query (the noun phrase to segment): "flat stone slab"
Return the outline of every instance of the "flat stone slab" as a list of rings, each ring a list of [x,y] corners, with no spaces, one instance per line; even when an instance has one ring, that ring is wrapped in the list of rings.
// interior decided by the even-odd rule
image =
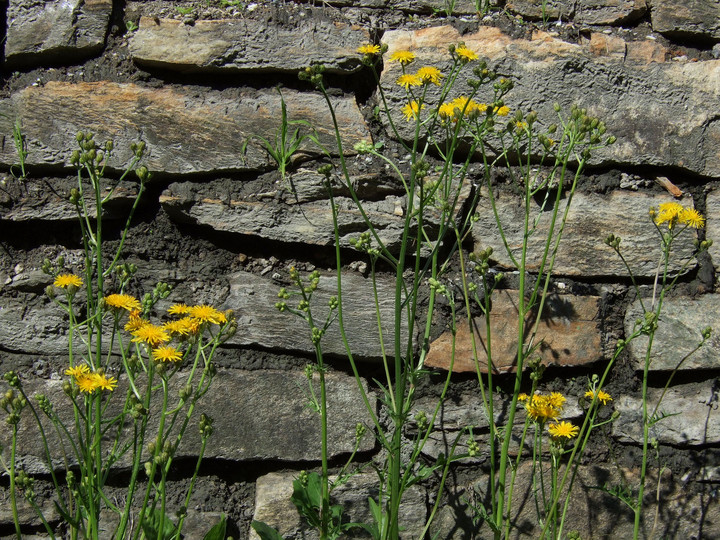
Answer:
[[[673,0],[652,1],[651,22],[653,30],[671,37],[708,39],[709,38],[720,38],[720,5],[716,2],[700,0],[689,0],[685,1]]]
[[[696,298],[686,297],[666,298],[663,303],[660,319],[653,343],[650,359],[650,371],[671,371],[677,368],[682,371],[690,371],[698,369],[717,369],[720,365],[720,318],[720,294],[706,294]],[[629,342],[628,349],[635,369],[641,372],[644,368],[648,340],[648,336],[642,335]],[[625,331],[626,337],[632,333],[636,321],[643,318],[643,310],[638,299],[627,310],[625,318]],[[702,340],[701,332],[708,326],[714,326],[711,336],[700,349],[683,361],[683,359],[695,349]],[[650,309],[652,299],[645,299],[645,308]]]
[[[661,257],[661,239],[655,226],[648,216],[648,210],[672,199],[667,195],[615,190],[609,196],[579,192],[574,195],[557,255],[554,271],[554,275],[585,276],[627,276],[627,269],[618,255],[604,241],[610,233],[621,238],[621,251],[635,276],[654,277]],[[493,248],[492,259],[503,267],[514,268],[500,235],[489,199],[482,196],[477,207],[478,220],[472,229],[476,252],[489,247]],[[522,247],[524,213],[519,196],[503,192],[496,192],[497,208],[509,248],[518,261]],[[538,271],[551,219],[551,211],[541,215],[535,232],[528,241],[527,270]],[[693,240],[697,238],[695,230],[688,230],[675,242],[669,268],[671,273],[677,273],[691,257],[694,249]],[[531,221],[540,215],[541,205],[532,201]],[[561,201],[560,216],[566,205],[566,201]],[[694,262],[685,271],[694,268]],[[683,200],[684,205],[692,204]]]
[[[93,131],[96,141],[114,140],[115,148],[111,166],[120,169],[132,159],[130,144],[140,138],[147,143],[147,152],[143,162],[151,171],[161,171],[166,174],[256,170],[275,166],[259,143],[252,142],[243,154],[243,147],[250,136],[260,135],[273,140],[281,119],[281,98],[276,90],[235,90],[198,92],[179,87],[149,88],[133,84],[121,84],[109,82],[81,83],[50,82],[42,87],[26,87],[0,103],[0,132],[11,133],[15,118],[21,119],[28,148],[27,165],[50,165],[69,168],[71,152],[77,148],[74,134],[79,131]],[[337,147],[329,111],[322,95],[313,92],[303,93],[291,90],[283,90],[289,120],[304,119],[316,127],[320,142],[331,151]],[[332,98],[344,147],[350,154],[354,144],[361,140],[371,141],[371,136],[353,96]],[[0,149],[0,164],[12,165],[18,160],[13,145],[7,144]],[[307,156],[320,156],[323,151],[307,140],[298,151]]]
[[[335,244],[333,218],[329,198],[292,204],[292,196],[288,197],[289,205],[281,205],[272,197],[260,197],[252,193],[245,197],[229,195],[220,185],[216,190],[213,185],[200,190],[194,182],[173,183],[160,195],[160,203],[171,218],[180,222],[207,226],[219,231],[255,236],[283,242],[293,242],[330,247]],[[394,251],[399,249],[404,221],[405,198],[395,195],[387,195],[376,201],[363,201],[363,208],[385,246]],[[337,197],[335,201],[339,211],[340,245],[350,247],[350,241],[368,229],[363,216],[350,197]]]
[[[599,326],[599,297],[576,297],[569,295],[549,295],[535,340],[539,345],[538,351],[545,365],[575,366],[588,364],[601,359],[601,334]],[[500,290],[493,294],[491,317],[491,333],[492,367],[493,373],[515,372],[517,357],[517,326],[518,320],[517,291]],[[458,329],[455,339],[455,357],[452,372],[476,372],[473,350],[473,338],[465,320],[458,324]],[[432,343],[425,361],[426,366],[448,370],[451,366],[453,341],[451,332],[446,332]],[[484,374],[489,370],[487,353],[488,339],[484,317],[477,317],[472,324],[479,370]],[[534,324],[534,317],[528,317],[528,325]]]
[[[545,19],[550,23],[560,20],[589,25],[614,25],[633,22],[643,16],[648,10],[645,0],[581,0],[577,1],[563,0],[549,0],[543,3],[526,0],[510,0],[506,5],[508,10],[530,20],[541,20]]]
[[[7,204],[0,204],[0,220],[5,220],[18,222],[29,221],[77,222],[78,218],[76,207],[68,199],[71,189],[78,186],[76,178],[69,182],[65,179],[52,179],[45,181],[29,178],[23,181],[23,191],[21,197],[9,199]],[[102,194],[106,199],[104,219],[126,219],[128,211],[137,195],[138,189],[138,183],[124,181],[112,189],[108,188]],[[85,196],[89,217],[95,218],[97,214],[95,205],[94,196],[86,191]],[[53,190],[47,190],[47,181],[53,184]],[[121,207],[122,211],[116,214],[113,210]]]
[[[238,272],[228,276],[230,291],[222,309],[235,309],[239,330],[228,342],[232,344],[258,346],[270,349],[313,352],[309,326],[305,321],[288,312],[280,313],[274,306],[280,300],[277,295],[281,285],[266,278],[243,272]],[[343,300],[346,331],[351,350],[357,359],[378,359],[382,357],[371,280],[355,273],[343,273]],[[394,281],[379,276],[377,280],[379,303],[387,354],[392,355],[394,315]],[[319,321],[325,321],[330,296],[337,294],[336,276],[322,275],[311,302],[313,318]],[[321,342],[324,353],[346,357],[347,353],[342,341],[337,320],[331,324]],[[292,297],[286,302],[293,307],[298,303],[297,297]],[[403,334],[407,333],[407,323],[403,322]]]
[[[319,538],[317,531],[309,528],[302,522],[297,510],[290,498],[293,492],[292,483],[299,473],[270,473],[258,478],[255,490],[256,494],[254,520],[263,522],[273,527],[287,540],[307,540]],[[332,494],[333,504],[341,504],[344,509],[344,522],[373,523],[368,504],[368,497],[377,497],[378,483],[376,473],[359,473],[335,489]],[[400,509],[400,522],[402,529],[399,537],[404,540],[419,539],[425,524],[426,514],[426,494],[416,485],[411,487],[405,492]],[[252,528],[249,533],[250,540],[260,540],[257,534]],[[352,532],[358,533],[362,529],[356,529]]]
[[[356,51],[361,45],[370,41],[368,29],[317,19],[301,21],[298,27],[290,28],[270,25],[265,22],[248,18],[240,20],[200,20],[189,26],[178,20],[141,17],[138,30],[134,32],[129,42],[129,50],[136,63],[146,68],[159,68],[185,72],[228,73],[243,71],[298,71],[312,64],[323,63],[330,72],[343,73],[352,73],[362,69],[361,57]]]
[[[416,64],[407,67],[411,73],[424,64],[435,66],[446,72],[451,64],[448,46],[462,41],[486,60],[491,68],[513,79],[515,86],[505,100],[511,109],[536,110],[542,126],[558,121],[552,107],[556,101],[569,113],[571,104],[577,104],[606,122],[608,133],[618,138],[616,145],[595,151],[591,159],[591,164],[653,165],[675,167],[708,176],[720,175],[720,123],[709,111],[720,109],[720,97],[715,90],[720,84],[720,60],[660,63],[651,58],[647,64],[637,62],[644,57],[606,56],[598,57],[591,54],[587,45],[572,44],[540,31],[535,32],[531,39],[514,39],[491,27],[482,27],[477,32],[461,35],[448,25],[418,30],[395,30],[384,33],[383,42],[389,45],[388,55],[405,48],[417,54]],[[401,137],[410,141],[414,133],[414,123],[405,121],[400,109],[407,101],[406,91],[395,83],[402,70],[397,63],[386,63],[381,79]],[[457,84],[447,99],[469,94],[467,79],[473,77],[471,63],[460,73]],[[437,104],[438,91],[433,85],[427,95],[428,110]],[[482,89],[475,100],[480,102],[492,100],[492,87]],[[390,127],[383,114],[383,122]]]
[[[205,458],[238,461],[271,460],[320,462],[320,418],[308,406],[306,397],[307,379],[302,371],[291,372],[271,370],[255,371],[226,370],[219,372],[209,391],[198,403],[176,458],[194,458],[201,448],[197,425],[202,412],[213,418],[214,432],[207,445]],[[360,452],[374,449],[373,425],[360,395],[357,383],[353,377],[338,373],[330,373],[326,375],[328,398],[328,434],[330,456],[335,457],[353,452],[357,423],[363,423],[369,430],[360,443]],[[29,413],[22,415],[18,440],[18,458],[28,473],[44,474],[49,471],[35,421]],[[51,400],[56,411],[73,433],[73,419],[69,398],[62,392],[62,379],[33,380],[22,383],[29,397],[42,392]],[[54,430],[42,417],[55,470],[63,469],[61,442]],[[125,377],[119,374],[119,385],[113,394],[113,407],[118,413],[127,388]],[[185,383],[188,374],[180,373],[172,380],[170,393],[173,402],[177,401],[177,392]],[[148,434],[157,433],[159,417],[157,408],[151,408]],[[126,455],[114,466],[119,469],[131,467],[131,457]],[[69,446],[67,450],[71,465],[74,461]],[[369,394],[371,405],[375,408],[375,396]],[[159,393],[154,402],[156,407],[161,397]],[[127,435],[133,433],[129,424]]]
[[[45,1],[9,0],[7,11],[7,34],[5,44],[5,59],[7,67],[35,65],[45,62],[65,62],[72,60],[74,64],[80,57],[87,57],[100,51],[104,45],[112,8],[112,0],[79,0]]]
[[[662,444],[668,444],[682,447],[706,445],[714,445],[720,442],[720,413],[717,407],[717,397],[716,380],[708,382],[678,385],[669,388],[657,410],[657,416],[668,415],[650,427],[650,437],[654,437]],[[642,444],[642,400],[640,396],[625,396],[618,396],[614,402],[616,410],[620,412],[619,418],[613,423],[612,434],[614,438],[623,443]],[[652,414],[662,394],[662,388],[650,388],[648,392],[648,414]]]

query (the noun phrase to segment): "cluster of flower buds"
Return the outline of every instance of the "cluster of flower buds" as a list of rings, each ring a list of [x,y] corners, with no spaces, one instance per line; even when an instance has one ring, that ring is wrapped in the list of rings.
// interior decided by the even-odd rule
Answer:
[[[205,414],[203,413],[201,416],[199,424],[199,430],[202,438],[206,438],[213,434],[213,419]]]
[[[22,394],[17,394],[13,389],[9,389],[5,393],[1,399],[0,397],[0,406],[8,415],[6,421],[9,425],[18,425],[20,418],[20,414],[22,410],[28,403]]]
[[[78,167],[85,166],[93,166],[98,165],[113,151],[113,145],[112,141],[107,141],[101,148],[94,139],[94,134],[90,132],[85,133],[81,131],[77,133],[76,140],[81,150],[76,150],[72,152],[70,159],[71,164]]]
[[[615,234],[610,234],[604,241],[606,245],[607,245],[616,251],[620,250],[619,249],[619,246],[621,242],[621,238],[614,235]]]
[[[301,80],[307,80],[317,88],[321,88],[323,81],[323,74],[325,70],[325,66],[321,64],[316,64],[307,67],[299,72],[298,77]]]

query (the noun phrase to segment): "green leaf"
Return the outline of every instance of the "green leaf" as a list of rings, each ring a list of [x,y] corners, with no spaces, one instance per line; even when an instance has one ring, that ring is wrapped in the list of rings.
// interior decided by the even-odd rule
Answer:
[[[177,530],[175,525],[172,521],[169,516],[165,515],[163,522],[163,527],[162,531],[158,530],[163,514],[160,509],[156,509],[146,511],[141,520],[141,526],[145,535],[148,540],[168,540],[176,535]]]
[[[225,540],[226,531],[227,525],[227,519],[225,515],[222,515],[221,520],[210,529],[205,535],[203,540]]]
[[[251,524],[252,527],[260,537],[263,540],[283,540],[283,537],[273,528],[263,522],[253,520]]]

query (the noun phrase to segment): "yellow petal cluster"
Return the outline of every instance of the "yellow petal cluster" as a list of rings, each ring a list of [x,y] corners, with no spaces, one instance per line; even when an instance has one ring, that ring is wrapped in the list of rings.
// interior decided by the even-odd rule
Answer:
[[[534,394],[525,402],[525,406],[527,413],[531,420],[543,424],[549,420],[557,420],[561,413],[565,400],[564,396],[554,391],[551,395]]]
[[[657,225],[668,224],[668,228],[672,229],[678,224],[698,229],[704,227],[705,221],[704,217],[696,210],[690,207],[685,207],[679,203],[675,202],[667,202],[659,205],[659,210],[655,213],[654,220]]]
[[[64,374],[71,376],[80,391],[86,393],[92,393],[97,390],[104,390],[113,391],[117,385],[117,379],[114,377],[107,377],[103,372],[91,372],[88,365],[81,365],[69,367]]]
[[[164,362],[178,362],[182,360],[182,353],[177,349],[173,347],[169,346],[162,346],[153,350],[152,353],[153,359]]]
[[[475,52],[469,49],[466,46],[462,45],[455,49],[455,52],[461,60],[470,61],[477,60],[479,56]]]
[[[551,423],[548,427],[548,431],[552,439],[558,440],[564,438],[569,440],[577,436],[579,432],[579,427],[572,424],[572,423],[566,421],[562,421],[558,423]]]
[[[105,297],[106,305],[112,308],[130,311],[140,310],[141,306],[140,301],[128,294],[112,294]]]
[[[420,110],[426,108],[424,104],[420,105],[416,100],[412,100],[412,101],[403,106],[402,111],[408,121],[412,120],[418,117]]]
[[[54,282],[54,286],[60,288],[67,288],[70,286],[81,287],[83,283],[81,278],[74,274],[60,274],[55,278]]]
[[[594,399],[597,394],[598,401],[603,405],[607,405],[608,401],[612,401],[612,397],[606,392],[602,390],[595,392],[593,390],[589,390],[585,393],[585,397],[590,400]]]
[[[389,59],[390,62],[396,61],[403,65],[407,65],[412,62],[413,62],[415,58],[415,54],[409,51],[405,50],[400,50],[392,53]]]
[[[361,54],[376,55],[380,53],[380,46],[372,44],[364,44],[357,49],[357,52]]]
[[[170,340],[170,336],[163,328],[148,322],[130,334],[133,334],[132,342],[140,343],[144,342],[151,347],[155,348],[161,344],[166,343]]]
[[[422,84],[422,80],[418,76],[414,74],[404,74],[399,76],[396,82],[398,85],[403,87],[407,90],[411,86],[419,86]]]
[[[425,66],[427,67],[422,67],[417,71],[416,75],[421,79],[422,83],[427,84],[432,83],[436,85],[440,85],[440,81],[444,76],[438,68],[429,66]]]

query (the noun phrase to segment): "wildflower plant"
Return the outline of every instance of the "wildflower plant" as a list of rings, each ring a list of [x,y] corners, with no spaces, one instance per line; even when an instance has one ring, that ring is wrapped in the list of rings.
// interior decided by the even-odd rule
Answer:
[[[393,104],[376,71],[388,48],[385,44],[365,44],[357,52],[377,82],[378,112],[409,158],[406,163],[393,160],[371,143],[360,140],[353,149],[383,162],[406,192],[399,247],[386,246],[354,189],[347,166],[339,127],[323,78],[323,65],[308,66],[299,77],[310,82],[325,97],[336,133],[338,164],[321,166],[334,220],[337,276],[336,319],[350,365],[359,383],[361,378],[347,335],[354,323],[344,309],[342,257],[333,182],[340,182],[365,220],[366,231],[350,243],[369,260],[384,377],[376,382],[389,422],[384,423],[358,383],[385,457],[377,464],[378,494],[368,500],[374,521],[364,526],[374,539],[396,539],[400,534],[399,511],[404,496],[410,487],[436,474],[441,493],[452,463],[478,453],[479,445],[471,438],[467,452],[458,452],[460,435],[451,444],[447,454],[430,463],[420,456],[433,430],[450,383],[454,351],[435,408],[413,415],[416,387],[429,374],[425,367],[434,315],[441,298],[450,310],[450,326],[454,337],[460,324],[473,325],[471,315],[478,307],[487,317],[488,375],[480,373],[477,342],[473,344],[479,386],[490,427],[490,508],[483,511],[484,519],[496,538],[509,537],[512,529],[512,496],[517,465],[511,457],[524,455],[511,446],[513,421],[522,403],[517,399],[526,383],[526,368],[533,367],[533,395],[543,368],[534,359],[540,343],[536,336],[549,290],[558,247],[578,180],[593,150],[614,143],[602,122],[576,106],[566,116],[556,105],[557,123],[543,124],[536,113],[512,109],[506,102],[514,84],[493,71],[472,48],[460,43],[449,48],[450,64],[446,69],[421,63],[420,55],[406,50],[392,52],[387,61],[399,64],[401,73],[394,82],[406,96],[398,106]],[[495,425],[490,323],[492,292],[503,282],[503,274],[492,270],[492,250],[488,248],[469,255],[462,249],[469,241],[476,218],[473,211],[483,193],[490,201],[505,248],[519,277],[516,373],[505,426]],[[560,418],[562,396],[553,394],[546,398],[534,397],[527,402],[525,435],[533,423],[557,450],[556,472],[570,442],[589,435],[598,400],[593,398],[583,430]],[[525,214],[523,243],[519,251],[510,248],[497,207],[491,170],[503,166],[522,198]],[[376,278],[379,263],[395,274],[394,311],[389,321],[381,315]],[[537,198],[551,222],[539,261],[529,261],[528,240],[539,229],[530,208]],[[542,523],[555,518],[558,493],[555,482],[540,511]],[[427,534],[442,499],[438,495],[421,534]],[[472,163],[481,164],[481,179],[468,178]],[[451,280],[451,262],[459,262],[460,280]],[[468,88],[463,94],[456,88],[469,71]],[[539,161],[550,172],[541,178],[536,166]],[[528,268],[540,268],[533,280],[528,278]],[[583,446],[570,449],[574,459]],[[281,301],[281,309],[291,310]]]
[[[21,414],[29,414],[35,421],[44,449],[44,459],[54,487],[53,503],[67,527],[70,538],[155,538],[180,538],[186,510],[212,428],[212,419],[202,414],[199,423],[200,450],[197,464],[181,509],[174,520],[167,515],[166,481],[176,452],[189,427],[200,398],[208,391],[216,372],[211,360],[218,345],[237,329],[233,315],[205,305],[170,309],[170,320],[152,322],[156,303],[170,295],[170,287],[162,282],[140,300],[127,292],[138,268],[120,260],[134,212],[151,173],[139,163],[145,151],[145,143],[132,143],[133,157],[124,172],[113,182],[103,176],[114,149],[111,141],[99,146],[90,132],[77,134],[78,149],[72,153],[71,162],[77,169],[78,186],[71,190],[69,199],[76,209],[82,232],[84,263],[81,273],[69,271],[62,256],[54,263],[45,259],[42,269],[54,278],[45,293],[68,317],[68,362],[62,386],[65,400],[53,403],[46,394],[26,395],[20,373],[8,372],[3,377],[10,387],[2,403],[12,427],[10,460],[1,464],[10,478],[12,509],[17,539],[22,538],[15,495],[20,491],[37,513],[51,539],[60,534],[46,521],[32,491],[32,480],[17,464],[17,425]],[[106,188],[124,180],[133,170],[139,182],[138,192],[115,250],[110,253],[104,240],[103,207],[107,201]],[[130,466],[126,495],[121,502],[107,494],[106,485],[117,465]],[[115,514],[114,530],[100,522],[105,513]],[[49,429],[56,433],[60,445],[49,443]],[[56,470],[59,462],[66,473],[63,479]]]
[[[623,490],[620,498],[634,511],[634,526],[633,539],[639,538],[642,518],[649,457],[653,446],[657,454],[658,441],[651,436],[651,427],[669,416],[661,411],[661,403],[675,375],[685,361],[701,348],[711,336],[712,328],[698,329],[698,345],[680,359],[668,377],[663,392],[654,404],[649,402],[648,385],[654,340],[659,325],[665,297],[672,290],[680,276],[684,274],[697,259],[698,255],[705,252],[712,246],[713,240],[708,238],[701,240],[694,238],[695,255],[684,261],[676,272],[671,272],[671,263],[677,243],[685,240],[693,232],[704,228],[705,218],[695,208],[683,205],[675,201],[670,201],[650,208],[649,214],[658,235],[661,252],[652,286],[652,292],[649,299],[643,296],[637,279],[622,253],[620,238],[612,234],[605,239],[605,243],[614,250],[623,262],[630,277],[643,314],[635,322],[632,333],[622,342],[623,346],[633,339],[643,336],[646,341],[643,368],[641,397],[642,401],[642,456],[638,483],[631,494]],[[599,392],[595,399],[603,399]],[[658,484],[658,497],[660,492]]]

